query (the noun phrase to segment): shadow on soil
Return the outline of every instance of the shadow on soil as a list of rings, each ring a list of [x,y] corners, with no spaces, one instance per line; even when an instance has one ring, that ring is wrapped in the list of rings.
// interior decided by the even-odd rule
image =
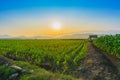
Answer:
[[[120,76],[119,71],[117,67],[117,66],[114,65],[110,59],[108,59],[108,58],[105,54],[105,53],[101,51],[101,50],[97,48],[90,42],[88,45],[88,51],[87,56],[83,62],[82,64],[83,64],[81,69],[80,69],[76,72],[75,77],[82,78],[84,80],[120,80]]]

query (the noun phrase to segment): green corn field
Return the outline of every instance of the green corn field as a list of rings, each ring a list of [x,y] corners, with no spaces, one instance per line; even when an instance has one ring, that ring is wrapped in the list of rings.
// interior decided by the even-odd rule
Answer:
[[[61,72],[63,73],[69,71],[67,70],[72,70],[76,68],[78,64],[81,59],[85,58],[87,49],[86,44],[87,40],[0,40],[0,51],[1,51],[0,55],[2,55],[14,60],[21,61],[25,61],[38,66],[45,68],[45,69],[57,72]]]
[[[93,41],[96,46],[110,54],[113,55],[118,56],[116,57],[120,58],[120,34],[115,34],[117,35],[110,35],[102,36],[96,39],[93,40],[95,41]]]

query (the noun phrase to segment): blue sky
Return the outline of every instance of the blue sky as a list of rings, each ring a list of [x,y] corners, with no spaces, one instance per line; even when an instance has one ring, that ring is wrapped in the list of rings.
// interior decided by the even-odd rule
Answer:
[[[18,0],[20,1],[16,0],[1,0],[0,3],[0,9],[1,11],[4,10],[2,11],[7,10],[13,10],[25,8],[31,8],[46,7],[62,7],[62,8],[66,7],[70,7],[83,8],[90,8],[88,9],[92,8],[92,9],[96,8],[105,9],[103,8],[114,10],[119,10],[120,8],[119,4],[120,2],[119,0]]]
[[[0,0],[0,34],[20,35],[52,35],[58,32],[55,31],[51,29],[51,27],[52,23],[57,22],[58,22],[62,25],[62,29],[63,30],[59,31],[60,34],[69,33],[73,33],[86,32],[103,31],[108,30],[110,31],[115,30],[120,30],[120,23],[119,25],[120,17],[120,4],[119,6],[120,1],[118,0]]]

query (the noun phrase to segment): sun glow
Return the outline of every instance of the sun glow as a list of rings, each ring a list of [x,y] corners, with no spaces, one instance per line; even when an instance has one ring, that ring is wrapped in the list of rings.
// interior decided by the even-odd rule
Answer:
[[[58,22],[54,22],[52,26],[53,29],[56,30],[60,30],[61,28],[61,24]]]

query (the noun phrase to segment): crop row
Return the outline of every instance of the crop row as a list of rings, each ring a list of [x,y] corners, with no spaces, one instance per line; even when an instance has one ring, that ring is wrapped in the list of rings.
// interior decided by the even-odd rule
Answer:
[[[10,58],[16,60],[26,61],[32,64],[34,64],[49,70],[56,71],[65,72],[71,69],[74,69],[81,59],[85,58],[86,50],[86,41],[84,40],[0,40],[0,49],[1,53],[0,54]]]
[[[120,57],[120,34],[115,34],[117,35],[110,35],[102,36],[96,39],[93,40],[95,41],[93,41],[96,46],[110,54],[117,56],[119,59]]]

